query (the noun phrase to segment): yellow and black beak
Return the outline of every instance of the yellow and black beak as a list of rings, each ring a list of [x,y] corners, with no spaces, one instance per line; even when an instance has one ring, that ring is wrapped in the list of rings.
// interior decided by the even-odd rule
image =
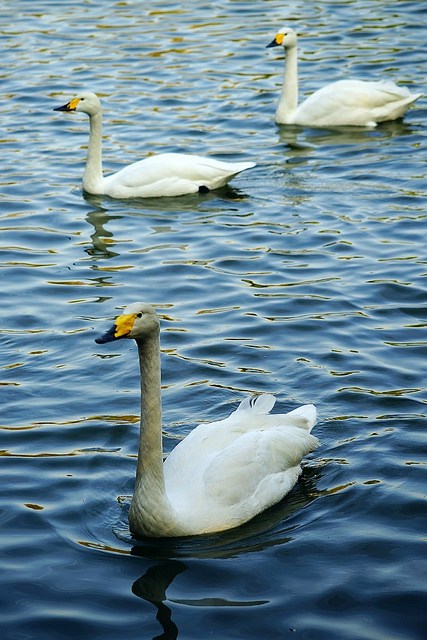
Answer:
[[[267,45],[266,44],[266,48],[268,48],[282,45],[284,34],[277,34],[273,40]]]
[[[123,314],[117,318],[113,326],[105,333],[101,336],[95,339],[96,344],[101,344],[123,338],[129,337],[133,327],[137,314],[131,314],[127,315]]]
[[[71,100],[71,101],[64,105],[59,107],[54,108],[53,110],[58,111],[67,111],[65,112],[74,111],[80,101],[80,99],[79,98],[75,98]]]

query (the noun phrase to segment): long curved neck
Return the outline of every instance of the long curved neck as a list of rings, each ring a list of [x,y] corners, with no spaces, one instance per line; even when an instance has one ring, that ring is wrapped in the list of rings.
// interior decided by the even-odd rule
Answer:
[[[141,381],[141,417],[137,472],[137,482],[144,483],[148,480],[150,484],[154,483],[160,491],[165,491],[163,468],[162,430],[161,399],[161,376],[160,353],[159,330],[157,330],[143,341],[137,341],[139,357]]]
[[[286,123],[288,124],[293,122],[293,117],[297,108],[298,102],[298,85],[297,52],[297,45],[286,48],[285,73],[280,97],[276,113],[276,121],[280,123]]]
[[[83,190],[92,194],[102,194],[103,190],[102,185],[103,181],[102,168],[102,111],[89,116],[90,120],[90,130],[88,150],[86,164],[83,177]]]
[[[161,378],[159,328],[155,330],[150,336],[143,340],[137,340],[141,378],[141,413],[140,436],[135,487],[134,493],[129,513],[130,528],[133,533],[148,535],[157,535],[159,531],[168,531],[174,524],[173,510],[166,493],[163,462],[161,401]]]

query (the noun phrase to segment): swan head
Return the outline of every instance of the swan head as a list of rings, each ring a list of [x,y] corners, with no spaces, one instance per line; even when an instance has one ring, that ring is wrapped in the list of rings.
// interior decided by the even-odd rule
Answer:
[[[137,340],[146,338],[159,331],[160,322],[157,314],[152,306],[148,304],[140,302],[136,302],[126,307],[121,315],[117,317],[112,327],[103,335],[95,339],[96,343],[101,344],[123,338],[132,338]]]
[[[56,111],[67,111],[65,112],[80,111],[86,113],[90,116],[100,112],[101,110],[101,104],[99,99],[95,93],[85,91],[79,94],[64,105],[53,109]]]
[[[285,26],[277,33],[275,37],[266,47],[267,48],[278,46],[282,46],[286,49],[287,48],[295,47],[297,44],[297,35],[295,31],[291,28]]]

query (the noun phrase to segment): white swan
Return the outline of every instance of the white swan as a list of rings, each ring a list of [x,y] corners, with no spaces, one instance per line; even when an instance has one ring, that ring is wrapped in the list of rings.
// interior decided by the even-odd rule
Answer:
[[[163,464],[161,412],[160,330],[159,319],[151,305],[135,302],[126,308],[106,334],[96,339],[97,344],[123,338],[134,338],[138,347],[141,378],[141,425],[135,488],[129,514],[130,529],[134,536],[185,536],[216,532],[238,526],[279,501],[291,490],[301,472],[300,462],[303,456],[316,448],[318,441],[310,432],[316,421],[316,411],[313,405],[302,406],[286,414],[268,414],[276,401],[272,395],[261,395],[253,402],[247,397],[227,419],[197,427],[174,448]]]
[[[54,108],[55,111],[80,111],[89,115],[90,123],[90,133],[87,159],[83,179],[83,188],[88,194],[105,195],[116,198],[175,196],[216,189],[226,185],[235,175],[244,170],[255,166],[254,162],[245,162],[229,163],[193,155],[170,153],[161,154],[146,158],[125,167],[114,174],[104,177],[102,169],[102,109],[100,99],[92,92],[82,92],[63,106]]]
[[[422,94],[410,93],[406,87],[399,87],[391,81],[376,81],[342,80],[327,85],[309,96],[303,103],[298,106],[297,40],[296,32],[291,27],[284,27],[267,47],[284,46],[286,58],[285,74],[275,120],[279,124],[294,124],[318,127],[329,127],[351,125],[356,126],[375,127],[379,122],[396,119],[402,116],[411,104],[415,102]]]

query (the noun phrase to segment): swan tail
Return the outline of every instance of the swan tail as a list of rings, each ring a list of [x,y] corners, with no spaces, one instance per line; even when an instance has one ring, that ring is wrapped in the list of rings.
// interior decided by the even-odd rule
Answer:
[[[247,397],[241,402],[236,411],[251,411],[256,414],[263,415],[268,414],[274,406],[276,401],[275,397],[271,394],[263,394],[253,398]]]
[[[315,425],[317,421],[317,412],[316,407],[312,404],[309,404],[298,407],[287,414],[287,417],[292,420],[294,424],[298,427],[307,430],[309,433]]]
[[[292,424],[309,432],[312,430],[317,421],[317,412],[316,407],[312,404],[308,404],[299,407],[285,414],[279,416],[283,420],[286,416],[286,423]],[[255,398],[247,397],[242,401],[236,410],[238,412],[249,411],[257,415],[268,415],[275,405],[276,399],[272,394],[262,394]]]

